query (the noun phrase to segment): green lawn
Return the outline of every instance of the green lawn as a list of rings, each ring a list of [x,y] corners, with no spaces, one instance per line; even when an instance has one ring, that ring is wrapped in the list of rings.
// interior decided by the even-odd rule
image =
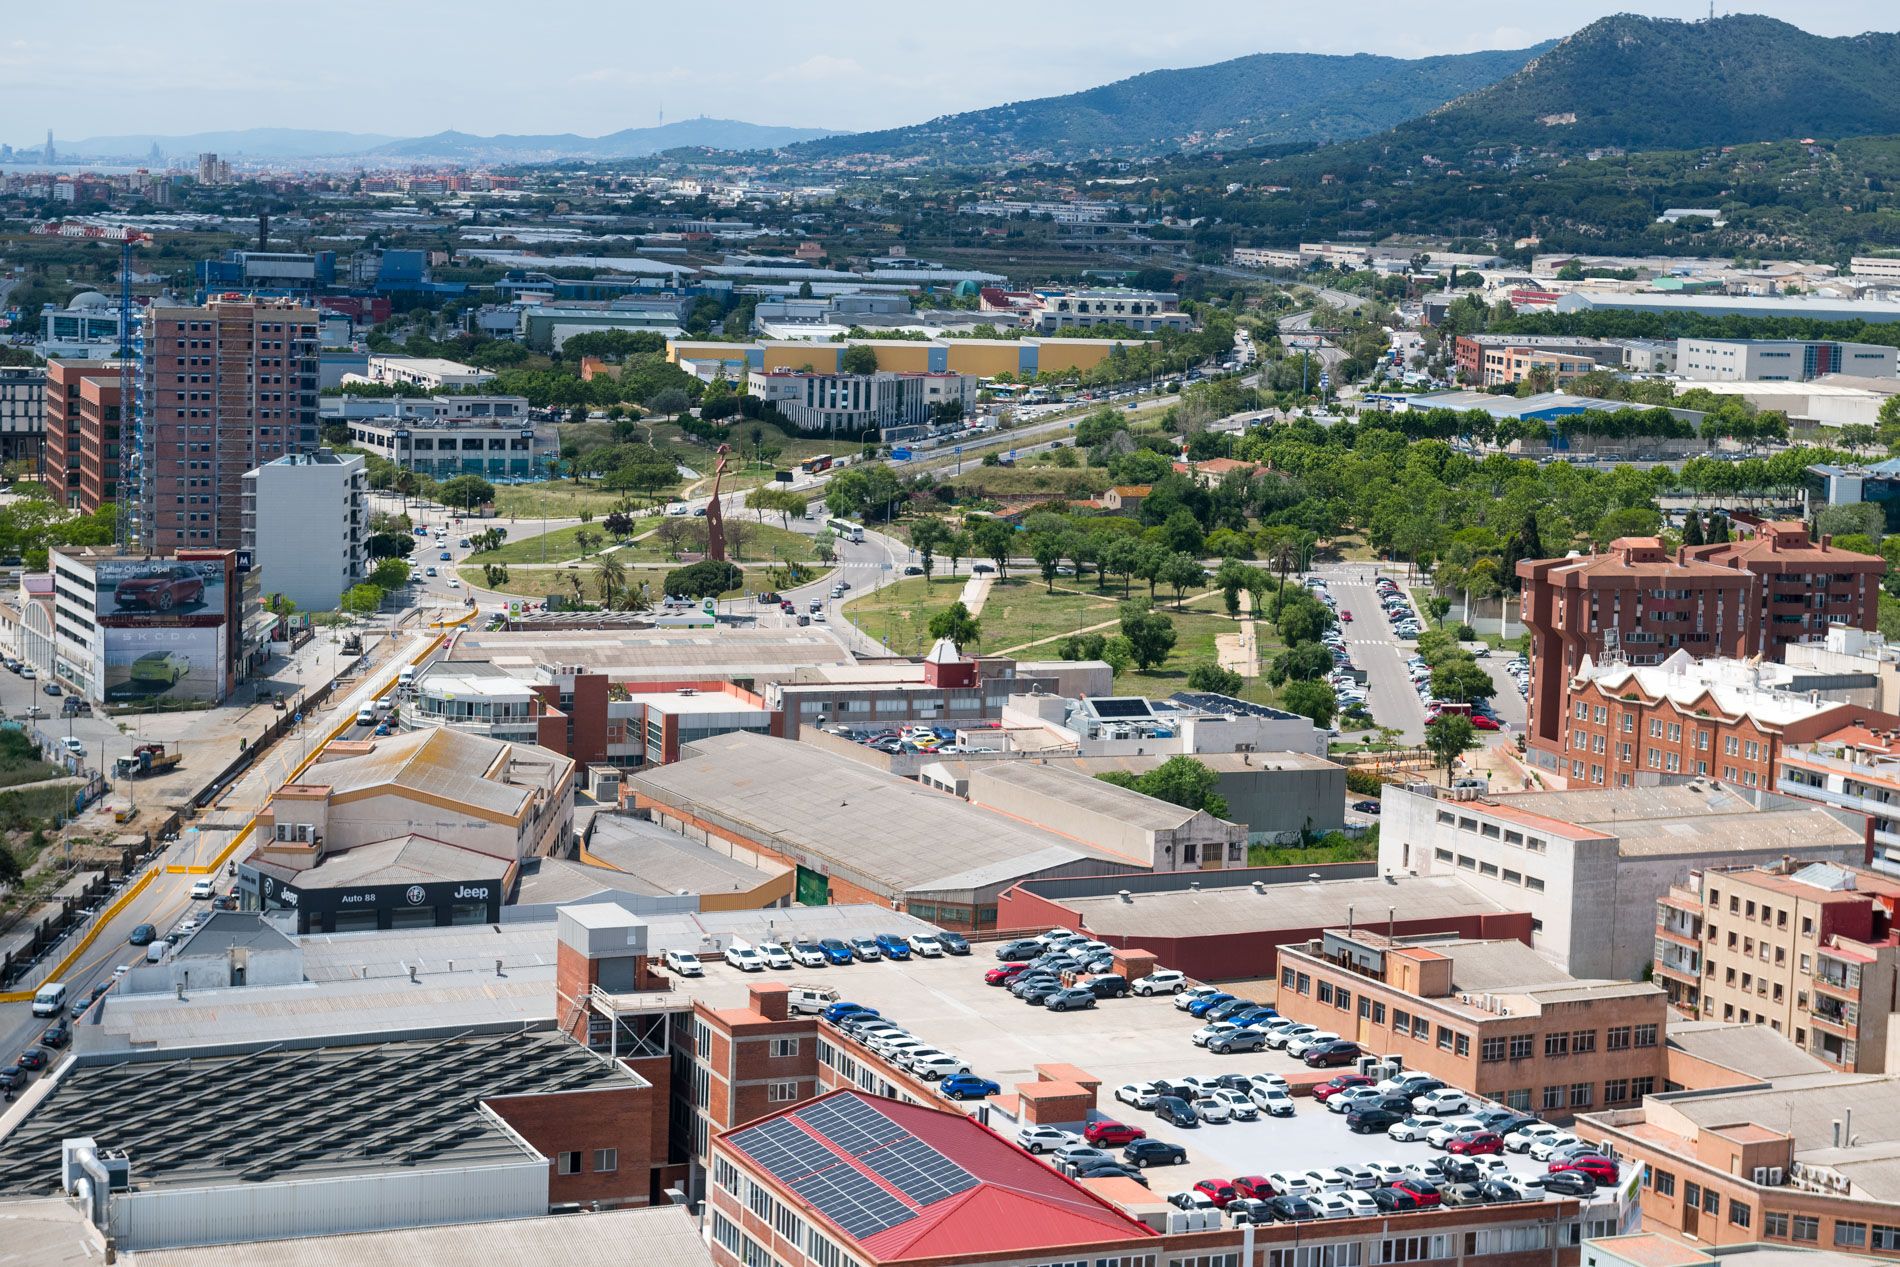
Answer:
[[[738,563],[771,563],[781,561],[810,561],[813,556],[814,536],[790,531],[771,523],[762,524],[748,514],[741,523],[738,516],[726,520],[727,556]],[[705,551],[705,519],[696,517],[676,517],[663,521],[653,534],[615,551],[623,562],[673,563],[672,544],[664,538],[676,528],[684,533],[679,549],[683,552],[698,553]]]
[[[598,518],[594,523],[556,529],[546,533],[507,541],[497,550],[470,555],[466,561],[472,563],[555,563],[578,557],[581,553],[575,537],[582,531],[590,532],[599,542],[592,548],[596,553],[606,544],[611,544]],[[659,516],[647,516],[636,521],[632,530],[633,536],[645,532],[659,523]]]
[[[981,614],[983,651],[996,651],[1046,637],[1071,633],[1079,628],[1117,619],[1118,594],[1096,595],[1092,590],[1092,577],[1079,594],[1060,589],[1048,595],[1040,578],[1016,576],[995,585]],[[863,629],[903,654],[928,650],[928,617],[959,600],[966,578],[937,577],[927,583],[921,578],[901,581],[849,602],[844,611]],[[1024,652],[1027,658],[1053,658],[1057,644],[1050,643]]]
[[[591,510],[598,517],[630,503],[630,496],[623,492],[604,490],[594,481],[585,481],[577,485],[569,479],[532,484],[496,486],[496,516],[489,521],[469,521],[473,524],[500,522],[504,527],[510,518],[577,518],[583,510]]]
[[[1082,467],[1066,468],[1051,465],[1020,465],[1013,467],[972,465],[966,464],[962,473],[943,480],[968,496],[1011,496],[1041,493],[1078,499],[1087,499],[1106,490],[1110,482],[1106,469]]]

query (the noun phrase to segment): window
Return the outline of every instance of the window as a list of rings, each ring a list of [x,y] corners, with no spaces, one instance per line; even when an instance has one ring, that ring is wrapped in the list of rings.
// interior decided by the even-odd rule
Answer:
[[[1684,1186],[1684,1203],[1686,1208],[1699,1208],[1702,1190],[1699,1184],[1692,1182],[1687,1182]]]
[[[1544,1045],[1544,1054],[1546,1058],[1553,1058],[1567,1055],[1569,1051],[1569,1034],[1565,1032],[1546,1034]]]
[[[1295,973],[1293,969],[1289,967],[1283,968],[1281,983],[1283,988],[1292,989],[1295,982]]]
[[[1618,1051],[1630,1049],[1632,1034],[1632,1027],[1628,1026],[1609,1027],[1605,1032],[1605,1049],[1609,1051]]]
[[[775,1103],[786,1103],[799,1099],[799,1085],[797,1079],[773,1081],[768,1083],[768,1102]]]
[[[1427,1019],[1421,1016],[1413,1017],[1412,1037],[1418,1041],[1429,1041],[1431,1032],[1431,1024]]]
[[[1702,1211],[1711,1214],[1718,1214],[1720,1207],[1720,1195],[1716,1190],[1705,1188],[1702,1194]]]
[[[1372,1006],[1372,1023],[1382,1026],[1386,1021],[1386,1004],[1376,1001]]]
[[[790,1057],[798,1055],[800,1039],[794,1038],[775,1038],[770,1040],[769,1047],[769,1055],[775,1058]]]
[[[1655,1077],[1648,1076],[1631,1079],[1631,1094],[1633,1099],[1639,1100],[1655,1091]]]
[[[1470,1056],[1470,1036],[1460,1033],[1455,1036],[1455,1046],[1454,1053],[1456,1057],[1464,1058]]]
[[[1813,1216],[1795,1215],[1792,1221],[1792,1235],[1794,1240],[1818,1243],[1819,1237],[1819,1219]]]
[[[1594,1083],[1574,1083],[1570,1088],[1570,1097],[1569,1102],[1572,1107],[1589,1107],[1593,1102]]]
[[[1571,1037],[1571,1049],[1574,1054],[1580,1054],[1593,1053],[1596,1049],[1596,1040],[1597,1036],[1595,1030],[1573,1031]]]
[[[581,1173],[581,1153],[577,1150],[557,1153],[557,1175],[575,1175]]]
[[[1518,1035],[1510,1037],[1509,1041],[1510,1047],[1509,1056],[1511,1060],[1531,1059],[1533,1052],[1534,1035]]]
[[[614,1173],[617,1169],[617,1149],[612,1148],[594,1149],[592,1170],[596,1173]]]
[[[1867,1235],[1867,1224],[1837,1220],[1834,1225],[1834,1245],[1843,1248],[1861,1248],[1866,1245]]]
[[[1502,1062],[1505,1058],[1505,1039],[1501,1037],[1483,1039],[1480,1048],[1480,1062],[1485,1063],[1491,1063]]]
[[[1676,1186],[1676,1179],[1673,1173],[1652,1168],[1651,1175],[1651,1187],[1661,1196],[1670,1197],[1674,1195]]]
[[[1773,1239],[1787,1239],[1789,1235],[1789,1217],[1786,1213],[1768,1212],[1764,1214],[1764,1232],[1766,1237]]]
[[[1334,991],[1330,982],[1322,981],[1317,986],[1317,1001],[1323,1004],[1332,1004]]]
[[[1408,1012],[1400,1009],[1394,1008],[1392,1012],[1392,1027],[1395,1032],[1403,1034],[1410,1033],[1410,1016]]]
[[[1731,1224],[1741,1228],[1747,1228],[1751,1226],[1752,1208],[1749,1204],[1731,1200],[1729,1204],[1728,1219]]]
[[[1342,1011],[1350,1011],[1352,1002],[1352,996],[1350,991],[1342,987],[1336,990],[1335,999],[1335,1006]]]
[[[1544,1110],[1560,1110],[1564,1107],[1565,1099],[1565,1088],[1560,1085],[1553,1085],[1544,1087],[1542,1099],[1542,1106]]]
[[[1451,1050],[1453,1043],[1453,1031],[1441,1024],[1437,1029],[1437,1047],[1443,1050]]]
[[[1298,994],[1305,995],[1310,992],[1311,984],[1311,977],[1306,972],[1297,972],[1295,982],[1295,989]]]
[[[1604,1104],[1613,1105],[1627,1102],[1629,1098],[1629,1080],[1625,1078],[1606,1080],[1604,1087]]]
[[[1658,1027],[1652,1023],[1645,1025],[1637,1025],[1634,1032],[1635,1044],[1636,1048],[1652,1048],[1657,1045]]]

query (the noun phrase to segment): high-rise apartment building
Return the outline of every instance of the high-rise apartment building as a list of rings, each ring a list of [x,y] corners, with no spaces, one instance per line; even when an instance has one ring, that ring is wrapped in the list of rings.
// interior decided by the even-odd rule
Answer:
[[[1900,905],[1900,882],[1868,870],[1825,863],[1790,864],[1702,870],[1672,888],[1658,903],[1655,975],[1674,1006],[1693,1017],[1770,1026],[1816,1057],[1844,1071],[1867,1073],[1894,1072],[1888,1058],[1888,1028],[1900,991],[1900,942],[1892,918]]]
[[[45,394],[45,438],[42,471],[58,502],[70,509],[96,509],[108,483],[116,496],[121,400],[120,366],[117,361],[82,362],[54,360],[47,364]],[[84,462],[88,449],[95,455],[91,480],[96,500],[86,505]],[[107,452],[111,454],[112,472],[108,482],[103,464]]]
[[[1531,637],[1528,741],[1532,758],[1553,769],[1560,763],[1570,705],[1570,684],[1587,656],[1601,662],[1609,652],[1635,665],[1658,664],[1679,650],[1697,658],[1763,656],[1777,661],[1790,643],[1824,640],[1831,624],[1874,629],[1884,560],[1812,541],[1801,523],[1765,523],[1750,537],[1722,544],[1684,547],[1671,554],[1657,537],[1619,538],[1603,554],[1519,561],[1516,570],[1522,583],[1523,617]]]
[[[264,464],[243,476],[242,549],[251,552],[254,567],[262,571],[265,592],[286,596],[307,612],[336,610],[342,594],[367,573],[366,543],[369,536],[368,486],[364,457],[323,449],[313,454],[293,453]]]
[[[0,367],[0,461],[24,460],[37,461],[41,454],[44,431],[46,372],[41,366]]]
[[[137,433],[128,446],[127,496],[133,499],[132,538],[157,553],[192,547],[240,548],[243,475],[286,454],[312,452],[317,448],[318,320],[315,310],[283,301],[228,297],[199,307],[153,306],[146,311],[137,350],[140,361]]]

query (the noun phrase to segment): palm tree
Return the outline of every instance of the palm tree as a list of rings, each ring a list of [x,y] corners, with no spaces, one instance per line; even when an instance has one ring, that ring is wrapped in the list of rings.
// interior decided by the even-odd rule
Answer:
[[[574,592],[576,604],[578,605],[584,602],[585,584],[581,575],[577,570],[571,569],[566,574],[566,578]]]
[[[626,574],[625,566],[614,554],[608,553],[601,556],[596,566],[597,577],[603,604],[609,608],[613,608],[615,596],[620,592],[624,585]]]

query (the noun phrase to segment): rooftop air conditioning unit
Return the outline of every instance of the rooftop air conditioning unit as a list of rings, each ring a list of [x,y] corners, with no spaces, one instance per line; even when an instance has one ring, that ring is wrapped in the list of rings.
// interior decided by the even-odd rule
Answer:
[[[1780,1186],[1784,1183],[1785,1175],[1783,1168],[1771,1166],[1768,1170],[1768,1186]]]

